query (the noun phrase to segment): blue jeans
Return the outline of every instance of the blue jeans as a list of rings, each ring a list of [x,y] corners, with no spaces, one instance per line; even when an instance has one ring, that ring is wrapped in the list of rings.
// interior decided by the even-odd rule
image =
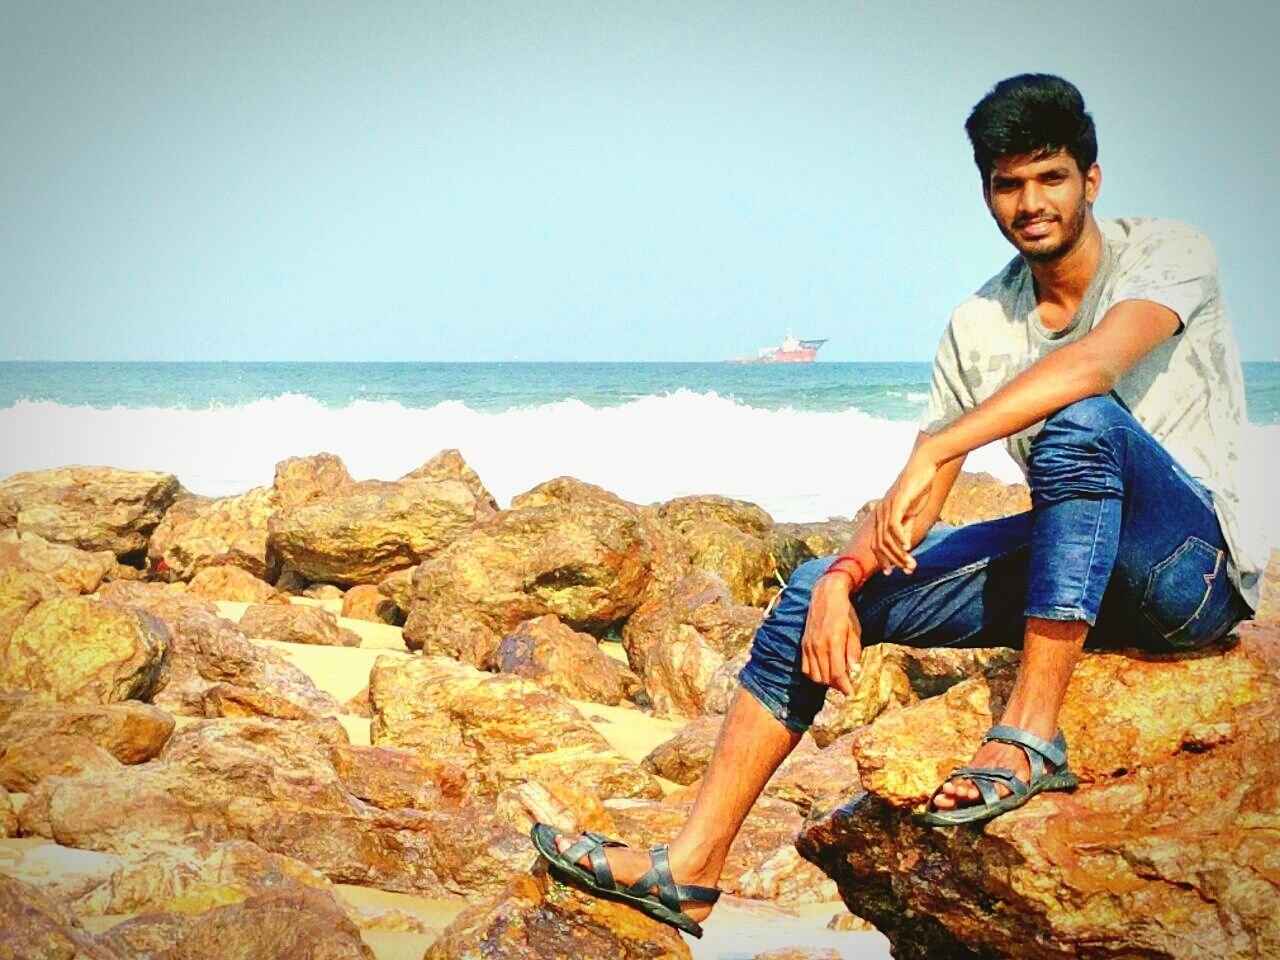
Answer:
[[[1136,647],[1158,653],[1194,649],[1220,638],[1251,611],[1228,578],[1226,545],[1209,495],[1123,407],[1110,397],[1091,397],[1071,404],[1049,417],[1033,442],[1026,469],[1033,507],[1028,513],[961,527],[935,526],[915,549],[915,573],[874,574],[853,597],[864,646],[883,641],[921,647],[1021,647],[1026,617],[1090,623],[1090,648]],[[794,572],[777,605],[758,630],[739,682],[782,722],[797,734],[807,729],[823,703],[827,689],[801,672],[801,645],[812,589],[833,558],[805,562]]]

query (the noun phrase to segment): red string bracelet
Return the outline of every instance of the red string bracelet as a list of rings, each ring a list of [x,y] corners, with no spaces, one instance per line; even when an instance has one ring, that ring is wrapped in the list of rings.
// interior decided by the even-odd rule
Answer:
[[[851,578],[851,590],[860,588],[868,577],[868,572],[857,558],[851,555],[840,555],[828,567],[825,573],[840,572],[846,574]],[[850,564],[857,570],[856,575],[848,568]]]

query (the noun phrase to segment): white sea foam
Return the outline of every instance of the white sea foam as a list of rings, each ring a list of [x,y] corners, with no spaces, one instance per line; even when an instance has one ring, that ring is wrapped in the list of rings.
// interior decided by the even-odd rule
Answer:
[[[0,474],[77,463],[172,471],[192,492],[219,496],[270,483],[277,460],[326,450],[341,456],[355,478],[397,478],[443,448],[458,448],[501,502],[553,476],[570,475],[602,486],[638,503],[695,493],[715,493],[757,501],[781,522],[851,514],[865,501],[884,492],[906,459],[916,434],[915,423],[877,419],[855,409],[833,412],[760,409],[707,393],[681,390],[598,410],[575,400],[495,413],[479,412],[456,400],[419,410],[391,402],[356,401],[344,408],[327,408],[307,396],[286,395],[238,406],[204,410],[96,408],[27,401],[0,410]],[[1242,496],[1255,501],[1269,543],[1280,543],[1280,502],[1267,487],[1280,426],[1250,426],[1246,447],[1254,456],[1241,473]],[[997,444],[971,453],[965,469],[986,471],[1008,482],[1021,479],[1018,469]]]

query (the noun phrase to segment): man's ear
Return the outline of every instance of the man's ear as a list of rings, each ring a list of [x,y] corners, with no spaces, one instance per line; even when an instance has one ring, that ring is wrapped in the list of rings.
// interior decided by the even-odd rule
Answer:
[[[1098,164],[1094,163],[1086,172],[1084,177],[1085,197],[1087,202],[1091,204],[1095,202],[1100,190],[1102,182],[1102,172]]]

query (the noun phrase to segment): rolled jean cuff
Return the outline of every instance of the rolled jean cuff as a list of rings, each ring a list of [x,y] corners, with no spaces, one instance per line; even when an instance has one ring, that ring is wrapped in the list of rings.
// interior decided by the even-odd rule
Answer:
[[[1027,606],[1022,613],[1024,617],[1064,622],[1073,622],[1084,621],[1091,627],[1095,625],[1098,617],[1097,612],[1090,612],[1080,606],[1050,605],[1043,606]]]
[[[750,672],[749,663],[739,673],[737,678],[741,686],[759,702],[761,706],[790,731],[801,736],[809,729],[811,722],[804,722],[791,715],[786,705],[777,697],[771,694],[767,690]]]

